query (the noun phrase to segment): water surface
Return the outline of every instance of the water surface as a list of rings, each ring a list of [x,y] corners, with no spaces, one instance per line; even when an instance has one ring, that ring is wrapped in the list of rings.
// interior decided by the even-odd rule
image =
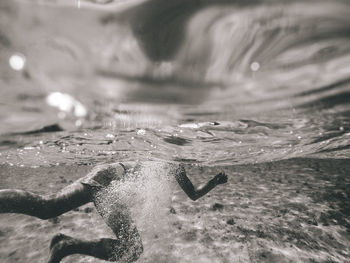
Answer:
[[[349,195],[334,178],[340,177],[346,186],[348,174],[345,169],[350,153],[350,7],[347,1],[159,1],[48,1],[18,1],[2,1],[0,9],[0,162],[3,171],[29,168],[41,171],[47,167],[61,166],[72,167],[124,160],[168,160],[181,162],[194,167],[246,167],[240,171],[248,178],[252,165],[270,165],[277,177],[282,176],[291,161],[295,173],[300,170],[313,178],[314,166],[306,173],[310,163],[327,163],[327,172],[336,171],[331,183],[348,201]],[[25,58],[24,69],[15,72],[8,62],[13,54]],[[349,219],[346,210],[340,208],[347,202],[338,201],[339,211],[346,221],[338,224],[348,230]],[[335,251],[333,260],[343,261],[344,256]],[[202,181],[210,176],[202,175]]]

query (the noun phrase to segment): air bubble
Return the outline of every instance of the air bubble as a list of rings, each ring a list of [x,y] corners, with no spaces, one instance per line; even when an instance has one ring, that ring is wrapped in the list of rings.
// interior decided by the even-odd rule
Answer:
[[[10,57],[9,62],[10,67],[14,70],[16,71],[20,71],[24,68],[26,61],[25,55],[17,53],[19,54],[14,54]]]
[[[253,62],[250,66],[251,70],[255,72],[259,70],[260,68],[260,64],[257,62]]]

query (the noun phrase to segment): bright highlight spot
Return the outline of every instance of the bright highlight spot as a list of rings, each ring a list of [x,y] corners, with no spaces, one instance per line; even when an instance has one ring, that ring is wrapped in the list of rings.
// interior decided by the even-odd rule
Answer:
[[[77,117],[82,117],[86,116],[87,112],[86,108],[78,101],[75,101],[74,114]]]
[[[256,72],[257,71],[260,69],[260,64],[257,62],[253,62],[250,66],[251,70]]]
[[[183,128],[187,128],[196,129],[200,127],[198,124],[194,123],[187,123],[179,125],[179,127]]]
[[[85,117],[87,114],[87,110],[83,104],[78,101],[73,97],[71,95],[59,92],[53,92],[47,96],[46,101],[50,106],[58,108],[61,112],[68,113],[72,113],[77,117]]]
[[[83,123],[82,120],[78,119],[77,121],[76,119],[75,126],[78,127],[82,126]]]
[[[144,129],[140,129],[137,131],[137,135],[141,135],[142,136],[146,134],[146,131]]]
[[[24,55],[20,54],[14,54],[10,57],[9,62],[9,64],[13,70],[19,71],[23,70],[23,69],[25,65],[26,59]]]
[[[112,139],[116,137],[112,134],[108,134],[107,133],[106,138],[109,138]]]

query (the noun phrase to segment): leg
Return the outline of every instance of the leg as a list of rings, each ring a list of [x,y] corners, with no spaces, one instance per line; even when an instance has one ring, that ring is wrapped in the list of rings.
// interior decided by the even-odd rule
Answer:
[[[129,211],[125,205],[117,204],[113,204],[109,207],[104,203],[99,202],[94,197],[94,202],[98,212],[99,212],[107,224],[114,232],[118,239],[109,239],[105,238],[91,241],[76,239],[65,235],[59,234],[52,239],[50,247],[51,251],[49,263],[58,263],[64,257],[74,254],[83,254],[110,261],[118,261],[127,263],[136,261],[143,252],[143,247],[141,238],[132,219],[131,219]]]
[[[29,192],[21,190],[16,190],[8,189],[0,190],[0,213],[19,213],[34,216],[43,219],[53,218],[73,209],[92,201],[92,190],[89,186],[81,184],[80,182],[75,182],[67,187],[57,194],[55,196],[49,197],[39,195]]]
[[[51,242],[51,252],[50,257],[48,263],[59,263],[64,257],[75,254],[81,254],[91,256],[108,261],[119,261],[125,263],[133,262],[137,260],[143,251],[142,243],[137,243],[123,242],[125,240],[120,240],[114,239],[104,238],[96,240],[90,241],[73,238],[62,234],[59,234],[54,237]],[[137,245],[141,244],[141,246]]]
[[[117,240],[109,239],[102,239],[91,241],[83,240],[70,237],[62,234],[58,234],[52,239],[50,247],[51,252],[50,255],[49,263],[57,263],[61,261],[64,257],[75,254],[80,254],[87,255],[106,260],[110,261],[114,261],[115,257],[114,254],[115,248],[118,248],[120,244]]]

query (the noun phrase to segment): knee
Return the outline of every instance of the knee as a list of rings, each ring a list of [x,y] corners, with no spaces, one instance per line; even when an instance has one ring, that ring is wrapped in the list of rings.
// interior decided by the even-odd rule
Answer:
[[[59,210],[56,206],[54,200],[43,198],[41,199],[39,203],[39,207],[37,209],[37,217],[43,220],[46,220],[51,219],[60,215],[61,214]]]
[[[28,214],[36,217],[40,219],[45,220],[52,218],[56,216],[54,207],[53,200],[47,199],[46,197],[29,193],[25,196],[26,201],[24,211],[25,209],[25,214]]]
[[[48,220],[53,218],[57,216],[46,213],[39,213],[37,217],[42,220]]]
[[[42,220],[48,220],[53,218],[57,216],[53,213],[53,212],[48,209],[44,207],[43,206],[37,214],[37,217]]]

